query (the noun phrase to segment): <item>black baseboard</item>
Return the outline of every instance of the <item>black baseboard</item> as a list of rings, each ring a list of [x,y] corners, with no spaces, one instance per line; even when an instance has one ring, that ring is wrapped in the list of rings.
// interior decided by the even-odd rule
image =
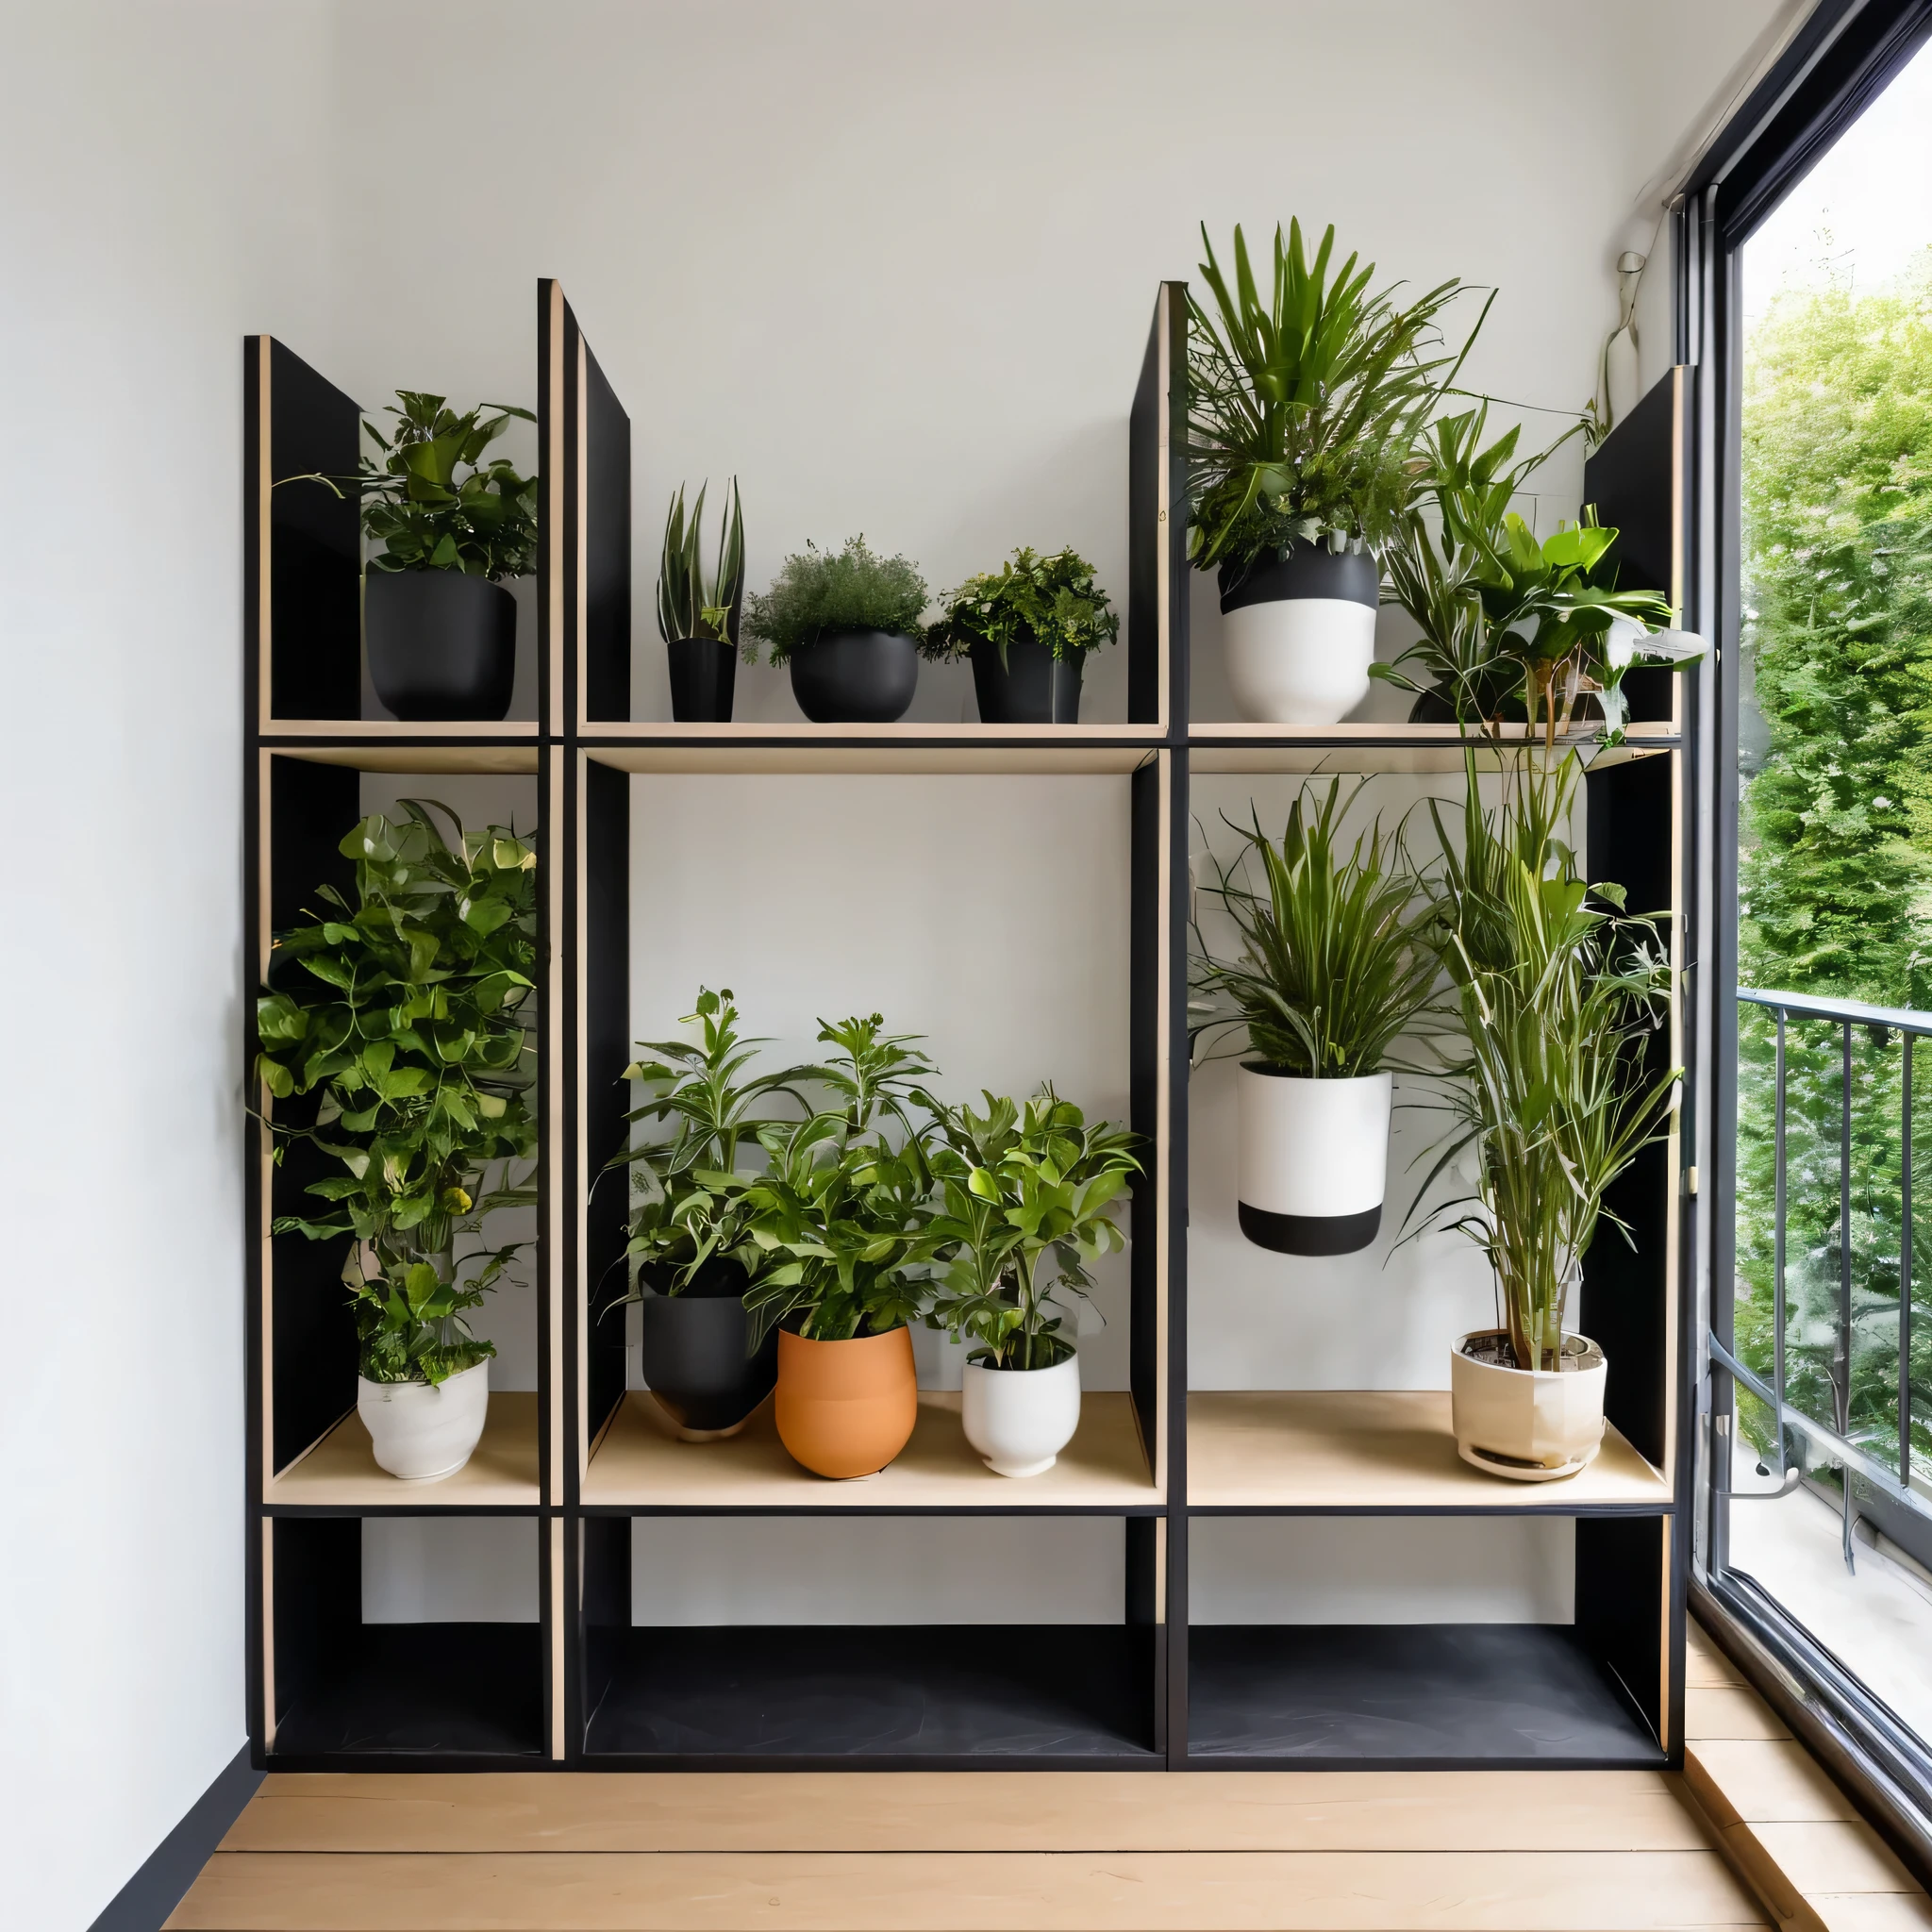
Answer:
[[[95,1920],[90,1932],[158,1932],[262,1781],[262,1774],[251,1766],[249,1746],[245,1743]]]

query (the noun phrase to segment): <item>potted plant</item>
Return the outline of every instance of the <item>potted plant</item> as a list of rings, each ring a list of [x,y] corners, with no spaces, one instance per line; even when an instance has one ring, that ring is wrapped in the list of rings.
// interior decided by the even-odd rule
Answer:
[[[860,536],[850,539],[838,554],[824,553],[808,542],[806,551],[787,558],[769,592],[750,598],[746,629],[768,644],[774,665],[789,664],[794,696],[806,717],[815,722],[880,723],[903,718],[916,691],[919,658],[917,635],[927,590],[916,568],[903,557],[878,558]]]
[[[1077,724],[1085,654],[1118,638],[1119,620],[1094,579],[1094,569],[1071,549],[1044,558],[1023,546],[997,573],[975,575],[942,598],[943,617],[927,630],[923,652],[938,659],[971,658],[980,718],[987,724]]]
[[[1658,628],[1671,615],[1667,599],[1647,591],[1617,589],[1608,555],[1619,532],[1599,525],[1590,506],[1578,524],[1563,523],[1542,542],[1508,506],[1524,482],[1576,428],[1541,453],[1517,460],[1515,427],[1485,446],[1486,406],[1433,425],[1420,445],[1426,464],[1420,489],[1433,514],[1414,507],[1400,519],[1384,553],[1391,597],[1416,622],[1422,636],[1391,665],[1375,665],[1370,674],[1417,693],[1412,721],[1460,723],[1491,729],[1508,722],[1541,730],[1547,747],[1589,716],[1609,742],[1621,738],[1626,713],[1622,676],[1638,660],[1686,669],[1702,656],[1703,641],[1689,633]]]
[[[1256,815],[1246,827],[1226,820],[1245,841],[1241,857],[1197,891],[1226,910],[1241,942],[1236,958],[1215,958],[1195,924],[1197,949],[1191,965],[1197,1041],[1228,1030],[1243,1035],[1252,1055],[1238,1070],[1238,1219],[1247,1240],[1276,1252],[1307,1256],[1344,1255],[1369,1246],[1380,1231],[1392,1094],[1390,1057],[1394,1041],[1427,1005],[1437,974],[1433,909],[1398,836],[1384,837],[1378,818],[1344,855],[1338,825],[1361,788],[1342,798],[1340,781],[1296,798],[1279,841],[1269,839]],[[1259,869],[1259,885],[1249,883],[1249,865]]]
[[[1444,954],[1462,1025],[1441,1094],[1455,1125],[1429,1178],[1474,1161],[1474,1191],[1424,1213],[1423,1223],[1459,1229],[1485,1251],[1493,1271],[1500,1315],[1495,1328],[1462,1336],[1451,1349],[1452,1404],[1459,1456],[1474,1466],[1514,1480],[1541,1481],[1572,1476],[1599,1453],[1608,1365],[1598,1344],[1567,1329],[1566,1313],[1600,1221],[1630,1232],[1605,1202],[1610,1185],[1666,1127],[1682,1070],[1658,1066],[1655,1041],[1665,1015],[1672,975],[1650,920],[1624,917],[1621,888],[1586,885],[1563,839],[1579,763],[1573,755],[1519,763],[1497,810],[1480,806],[1470,756],[1460,852],[1445,836],[1441,895],[1447,933]]]
[[[501,720],[508,711],[514,685],[516,609],[506,582],[536,569],[538,483],[501,457],[485,463],[486,451],[513,418],[535,422],[531,412],[508,406],[484,405],[458,416],[438,395],[398,391],[395,433],[391,441],[372,422],[363,426],[382,450],[381,459],[364,458],[360,478],[364,532],[385,547],[367,560],[364,618],[371,680],[381,702],[400,720]]]
[[[771,1254],[750,1239],[748,1198],[738,1181],[741,1155],[757,1151],[758,1129],[777,1124],[758,1110],[773,1094],[794,1091],[792,1072],[745,1076],[758,1041],[741,1041],[733,993],[701,989],[694,1012],[680,1024],[702,1025],[702,1045],[680,1041],[638,1042],[652,1058],[627,1065],[624,1077],[660,1091],[625,1117],[632,1123],[674,1124],[670,1138],[625,1150],[609,1165],[631,1168],[635,1199],[626,1255],[636,1273],[635,1291],[624,1299],[640,1307],[640,1363],[646,1386],[686,1441],[700,1441],[736,1435],[773,1391],[777,1372],[777,1335],[772,1328],[757,1339],[742,1298],[757,1271],[771,1266]]]
[[[446,807],[412,800],[401,824],[375,814],[359,823],[340,847],[356,864],[354,902],[325,886],[320,916],[277,939],[268,985],[258,1004],[258,1079],[275,1102],[317,1096],[310,1122],[271,1121],[276,1161],[294,1139],[308,1141],[339,1169],[307,1190],[327,1208],[275,1220],[274,1232],[350,1241],[344,1274],[360,1339],[358,1404],[379,1466],[397,1477],[430,1481],[465,1464],[484,1427],[491,1343],[470,1335],[464,1318],[501,1278],[521,1244],[458,1251],[491,1210],[535,1203],[530,1174],[537,1139],[523,1058],[530,1050],[523,1015],[536,967],[535,851],[502,826],[469,834]],[[431,812],[449,819],[455,837],[445,840]]]
[[[1061,1331],[1069,1296],[1084,1299],[1091,1285],[1086,1263],[1124,1247],[1124,1238],[1106,1211],[1141,1170],[1132,1134],[1103,1122],[1088,1124],[1080,1108],[1058,1096],[1049,1083],[1022,1107],[987,1092],[985,1114],[964,1106],[942,1110],[933,1164],[941,1204],[926,1233],[940,1264],[930,1323],[975,1345],[963,1373],[963,1433],[990,1468],[1005,1477],[1031,1477],[1050,1468],[1077,1428],[1080,1406],[1079,1365],[1074,1341]]]
[[[1237,705],[1250,719],[1307,725],[1335,724],[1367,695],[1379,591],[1377,551],[1408,502],[1413,441],[1432,405],[1461,365],[1434,355],[1437,318],[1461,287],[1452,278],[1405,306],[1369,287],[1375,270],[1351,254],[1331,278],[1332,225],[1308,264],[1298,222],[1285,242],[1276,226],[1270,290],[1258,290],[1240,226],[1234,234],[1235,291],[1230,292],[1203,227],[1204,275],[1215,310],[1189,296],[1189,452],[1192,503],[1188,552],[1195,569],[1218,571],[1228,677]]]
[[[742,1180],[752,1240],[769,1258],[745,1296],[759,1331],[779,1324],[775,1422],[784,1447],[805,1467],[827,1477],[855,1478],[883,1470],[907,1443],[917,1419],[917,1379],[908,1322],[919,1313],[926,1288],[918,1271],[926,1259],[931,1176],[914,1108],[929,1108],[919,1084],[933,1069],[905,1036],[885,1036],[879,1014],[823,1026],[818,1039],[841,1050],[824,1064],[798,1072],[830,1090],[831,1098],[800,1123],[759,1132],[769,1161],[764,1173]]]
[[[678,722],[728,722],[732,715],[741,611],[744,551],[741,508],[734,476],[727,507],[722,511],[716,568],[708,587],[703,571],[701,527],[708,485],[702,486],[687,523],[683,485],[675,495],[667,517],[657,592],[658,625],[667,647],[674,719]]]

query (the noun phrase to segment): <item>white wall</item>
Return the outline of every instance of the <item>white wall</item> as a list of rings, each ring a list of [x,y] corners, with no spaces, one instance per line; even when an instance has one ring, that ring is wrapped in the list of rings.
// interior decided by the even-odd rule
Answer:
[[[536,276],[559,275],[637,427],[640,558],[655,553],[661,504],[680,476],[743,475],[754,585],[800,541],[862,530],[946,585],[1022,541],[1081,546],[1119,596],[1124,581],[1124,420],[1157,278],[1193,273],[1195,227],[1303,212],[1418,284],[1455,273],[1505,289],[1470,377],[1529,404],[1580,405],[1616,305],[1611,267],[1638,191],[1771,12],[1774,0],[1628,0],[1614,12],[1539,0],[1156,3],[1152,0],[829,0],[707,5],[324,0],[7,0],[0,84],[0,338],[8,376],[5,783],[23,892],[4,940],[14,1075],[2,1171],[18,1208],[7,1296],[19,1369],[0,1463],[14,1474],[0,1616],[0,1731],[7,1752],[0,1919],[36,1927],[83,1926],[242,1741],[240,1018],[250,989],[240,923],[240,335],[267,327],[371,406],[399,384],[533,403]],[[662,709],[646,567],[639,572],[640,708]],[[424,143],[466,164],[402,192]],[[781,681],[747,679],[746,715],[787,713]],[[922,690],[922,715],[958,715],[958,672]],[[1097,675],[1093,716],[1119,709],[1118,662]]]

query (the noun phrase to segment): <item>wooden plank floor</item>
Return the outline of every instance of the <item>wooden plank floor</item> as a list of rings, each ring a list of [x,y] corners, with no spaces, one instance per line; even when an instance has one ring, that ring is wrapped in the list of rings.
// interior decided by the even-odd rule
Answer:
[[[1932,1902],[1881,1840],[1694,1622],[1687,1650],[1686,1782],[1726,1850],[1780,1925],[1802,1932],[1932,1932]]]
[[[1622,1932],[1633,1928],[1762,1926],[1771,1924],[1663,1775],[1633,1772],[1530,1774],[933,1774],[270,1776],[167,1925],[178,1932],[1142,1932],[1463,1928],[1475,1932]]]

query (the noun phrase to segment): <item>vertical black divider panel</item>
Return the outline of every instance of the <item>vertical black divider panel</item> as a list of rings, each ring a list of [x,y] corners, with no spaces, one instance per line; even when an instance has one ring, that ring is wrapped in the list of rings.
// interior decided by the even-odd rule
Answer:
[[[355,1404],[357,1347],[353,1319],[341,1275],[348,1241],[313,1241],[297,1233],[273,1237],[271,1359],[263,1366],[273,1401],[273,1463],[279,1471]],[[353,897],[354,864],[338,848],[359,816],[359,774],[353,769],[277,756],[270,760],[270,921],[272,932],[281,933],[320,909],[316,888],[328,884]],[[333,1163],[304,1141],[289,1142],[272,1181],[273,1214],[310,1214],[325,1207],[305,1191],[333,1170]],[[297,1126],[313,1121],[319,1094],[275,1103],[276,1118]]]
[[[1671,1518],[1648,1517],[1581,1517],[1575,1524],[1575,1594],[1577,1633],[1614,1679],[1654,1735],[1661,1737],[1664,1643],[1675,1641],[1665,1609],[1665,1555],[1673,1525]],[[1673,1740],[1672,1762],[1681,1761],[1681,1738]]]
[[[270,716],[278,719],[357,719],[360,711],[360,568],[359,491],[353,480],[359,458],[360,412],[356,403],[276,341],[250,338],[257,377],[247,385],[244,502],[258,512],[262,491],[267,492],[267,558],[250,562],[268,571]],[[258,575],[247,594],[248,648],[253,666],[259,663],[261,608]],[[269,476],[261,477],[260,410],[267,408]],[[318,474],[340,479],[341,496],[322,483],[288,480]]]
[[[275,1718],[278,1724],[300,1704],[316,1695],[343,1670],[345,1642],[361,1614],[361,1520],[350,1517],[274,1520]]]
[[[580,963],[585,997],[583,1097],[589,1172],[583,1179],[590,1191],[583,1279],[588,1329],[586,1401],[591,1439],[624,1397],[626,1360],[623,1317],[613,1307],[626,1292],[625,1249],[628,1176],[625,1171],[602,1172],[625,1142],[628,1091],[621,1076],[629,1059],[628,900],[630,781],[627,774],[591,759],[588,762],[585,796],[584,853],[586,956]]]
[[[1680,561],[1684,496],[1681,370],[1674,369],[1661,377],[1586,461],[1584,502],[1596,508],[1600,522],[1620,531],[1610,554],[1620,588],[1652,590],[1676,602],[1682,597]],[[1634,721],[1665,721],[1674,717],[1678,674],[1662,667],[1640,667],[1629,672],[1623,682]]]
[[[1129,520],[1128,647],[1129,723],[1158,724],[1165,699],[1171,729],[1185,729],[1188,579],[1186,550],[1185,282],[1161,284],[1130,416],[1128,507]],[[1161,687],[1163,631],[1167,644],[1168,688]],[[1163,560],[1167,593],[1162,599]]]
[[[628,721],[631,708],[631,431],[629,419],[587,345],[584,351],[584,388],[578,415],[583,425],[585,499],[579,513],[584,518],[585,625],[582,642],[583,715],[592,722]]]
[[[1163,1234],[1167,1262],[1167,1389],[1166,1488],[1168,1560],[1166,1585],[1166,1742],[1171,1769],[1185,1768],[1188,1747],[1189,1515],[1187,1507],[1189,1107],[1191,1058],[1187,1014],[1188,875],[1191,770],[1187,752],[1167,754],[1171,775],[1167,824],[1169,891],[1162,911],[1169,969],[1168,1005],[1164,1019],[1169,1056],[1169,1106],[1162,1125],[1167,1137],[1169,1224]],[[1183,707],[1188,688],[1185,629],[1180,633],[1176,679]]]
[[[1130,1385],[1142,1437],[1150,1456],[1158,1454],[1159,1342],[1158,1249],[1160,1231],[1154,1153],[1160,1131],[1158,1058],[1161,926],[1159,881],[1165,827],[1160,813],[1160,777],[1158,760],[1150,758],[1135,770],[1130,780],[1131,848],[1130,943],[1130,1125],[1144,1146],[1142,1172],[1133,1181],[1130,1197],[1131,1275]]]
[[[574,1752],[583,1751],[591,1724],[617,1674],[631,1628],[631,1574],[632,1518],[621,1515],[593,1515],[579,1520],[580,1556],[583,1575],[580,1649],[582,1684],[580,1714],[570,1740]]]
[[[1669,1206],[1673,1182],[1666,1142],[1646,1147],[1608,1191],[1605,1205],[1629,1225],[1629,1243],[1606,1218],[1585,1257],[1577,1325],[1602,1346],[1609,1361],[1606,1414],[1649,1461],[1663,1467],[1674,1341],[1668,1328]],[[1603,768],[1588,774],[1588,874],[1591,881],[1622,884],[1631,915],[1667,912],[1672,905],[1672,756],[1661,754]],[[1669,1033],[1661,1027],[1649,1042],[1648,1064],[1654,1074],[1668,1066]],[[1668,923],[1659,928],[1658,942],[1669,945]]]

